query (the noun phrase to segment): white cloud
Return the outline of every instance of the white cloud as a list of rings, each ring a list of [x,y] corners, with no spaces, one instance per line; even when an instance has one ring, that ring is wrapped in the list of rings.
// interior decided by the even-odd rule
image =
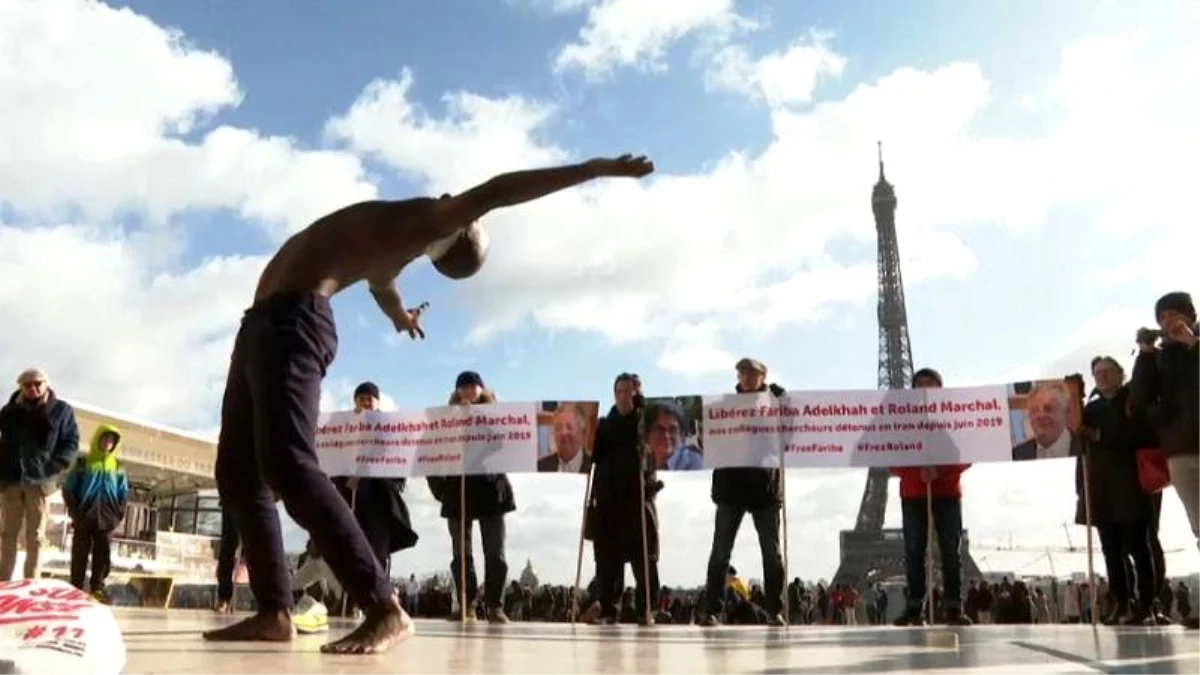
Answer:
[[[991,88],[979,65],[955,62],[927,72],[905,67],[856,87],[841,100],[823,101],[805,111],[771,108],[772,141],[757,156],[734,150],[712,161],[706,171],[681,175],[659,174],[644,182],[602,181],[487,217],[495,235],[488,266],[475,278],[461,285],[479,319],[471,337],[479,341],[521,325],[531,316],[542,327],[596,332],[619,344],[637,340],[662,344],[685,327],[720,317],[707,345],[689,344],[687,350],[719,354],[751,326],[763,338],[774,328],[821,318],[831,303],[868,300],[875,290],[874,258],[835,263],[826,252],[839,237],[874,244],[875,232],[864,204],[864,184],[873,179],[874,139],[884,139],[889,181],[899,185],[899,224],[906,281],[910,288],[928,280],[972,273],[977,261],[957,232],[975,224],[997,224],[1022,232],[1043,226],[1054,209],[1086,207],[1101,226],[1113,213],[1141,215],[1121,222],[1135,250],[1163,240],[1172,252],[1184,238],[1195,239],[1178,215],[1187,212],[1187,159],[1200,152],[1200,97],[1184,80],[1197,70],[1194,43],[1146,54],[1135,35],[1083,41],[1064,50],[1064,65],[1050,87],[1056,105],[1047,134],[1015,139],[974,131],[991,98]],[[431,192],[461,190],[498,172],[565,161],[569,151],[542,138],[555,106],[515,96],[492,101],[460,92],[448,96],[448,114],[419,110],[408,96],[412,75],[406,71],[397,82],[374,82],[346,114],[330,122],[331,136],[427,182]],[[1096,71],[1103,71],[1110,92],[1129,85],[1140,94],[1110,108],[1101,104]],[[809,62],[840,63],[842,58],[823,45],[824,54],[809,53]],[[1160,141],[1144,143],[1140,134],[1113,135],[1113,128],[1144,129]],[[665,367],[707,361],[663,355]],[[1182,76],[1162,64],[1183,57]],[[795,100],[808,86],[767,100]],[[1087,55],[1096,51],[1106,54],[1092,70]],[[1149,69],[1154,77],[1134,82]],[[639,148],[613,148],[614,154]]]
[[[711,88],[740,92],[763,100],[772,107],[809,103],[821,79],[840,77],[846,64],[846,58],[832,51],[823,36],[815,35],[811,39],[796,42],[784,50],[754,60],[745,48],[739,45],[728,45],[717,52],[706,74],[706,84]]]
[[[564,46],[557,55],[554,65],[556,71],[578,70],[593,78],[610,73],[617,68],[637,65],[656,71],[666,70],[664,59],[667,49],[674,43],[688,36],[703,32],[715,32],[726,35],[736,30],[752,27],[754,23],[734,12],[734,0],[690,0],[686,2],[643,2],[639,0],[599,0],[590,6],[586,23],[579,33],[577,42]]]
[[[182,273],[163,271],[149,264],[150,255],[134,244],[80,225],[22,229],[0,224],[0,313],[14,330],[0,331],[0,378],[13,377],[31,363],[47,369],[61,395],[144,418],[186,428],[211,424],[214,403],[220,400],[236,324],[264,261],[260,258],[215,258]]]
[[[904,135],[907,140],[894,155],[917,158],[930,147],[956,148],[961,127],[982,102],[986,87],[977,68],[954,66],[931,74],[904,72],[857,91],[846,102],[822,105],[812,115],[774,113],[775,142],[757,158],[731,152],[703,175],[661,175],[646,184],[609,180],[488,217],[497,237],[486,270],[466,284],[481,318],[472,336],[480,340],[520,324],[530,313],[544,327],[596,331],[617,342],[664,339],[682,326],[721,314],[723,328],[712,335],[716,341],[749,325],[761,329],[811,319],[831,300],[858,301],[874,291],[874,262],[842,266],[827,260],[824,250],[835,237],[873,238],[873,228],[863,213],[861,185],[872,163],[871,145],[864,142],[862,157],[848,157],[845,148],[864,138]],[[330,135],[428,182],[430,192],[458,191],[502,171],[566,161],[567,152],[538,138],[551,107],[516,97],[490,101],[458,93],[449,97],[450,114],[441,119],[419,110],[406,98],[412,79],[406,71],[397,82],[374,82],[346,114],[330,122]],[[912,273],[914,280],[971,271],[974,259],[954,235],[928,227],[905,226],[905,260],[923,262]],[[926,100],[948,100],[950,111],[930,116],[924,104],[904,103],[914,92]],[[440,160],[448,155],[462,160],[452,163]]]
[[[714,321],[707,321],[696,324],[681,323],[668,338],[657,365],[667,371],[685,374],[695,377],[714,372],[731,371],[737,359],[731,353],[712,347],[712,336],[718,332],[718,327]]]
[[[223,388],[233,336],[265,260],[261,257],[214,257],[180,266],[189,234],[171,219],[183,211],[230,209],[246,218],[263,220],[276,235],[299,228],[329,208],[376,195],[357,157],[347,152],[301,150],[295,141],[225,125],[203,131],[213,117],[242,100],[230,63],[219,55],[190,45],[183,36],[131,11],[80,0],[0,2],[0,83],[6,94],[0,118],[0,196],[7,222],[0,222],[0,311],[18,329],[0,334],[0,375],[37,363],[49,371],[64,396],[177,426],[210,428]],[[143,231],[125,221],[130,214],[148,216],[154,224]]]
[[[0,116],[0,199],[27,215],[53,221],[77,209],[90,219],[101,220],[135,210],[160,221],[188,208],[230,208],[247,218],[265,221],[276,236],[295,231],[331,209],[376,195],[357,158],[347,153],[303,150],[293,139],[260,135],[257,131],[220,126],[198,136],[211,117],[243,100],[230,63],[218,54],[191,46],[180,33],[159,27],[144,16],[83,0],[8,1],[0,10],[0,44],[10,45],[0,56],[0,80],[6,93]]]

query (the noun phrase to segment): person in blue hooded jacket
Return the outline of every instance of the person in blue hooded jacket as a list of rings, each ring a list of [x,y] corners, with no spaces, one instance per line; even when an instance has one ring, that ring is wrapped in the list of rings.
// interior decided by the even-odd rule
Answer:
[[[116,457],[121,437],[119,430],[111,425],[100,425],[94,433],[87,456],[79,458],[68,473],[62,488],[63,499],[72,523],[73,534],[71,548],[70,583],[83,591],[89,556],[91,560],[91,575],[88,589],[96,600],[107,602],[104,585],[111,568],[111,554],[110,545],[113,532],[124,518],[128,502],[129,486],[126,474],[118,467]]]

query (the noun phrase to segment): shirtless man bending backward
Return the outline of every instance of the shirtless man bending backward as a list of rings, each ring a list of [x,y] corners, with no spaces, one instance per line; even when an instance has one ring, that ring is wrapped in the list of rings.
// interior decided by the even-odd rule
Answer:
[[[405,309],[395,281],[407,263],[428,254],[440,272],[452,278],[468,278],[482,267],[488,242],[477,220],[494,209],[516,205],[601,177],[643,178],[655,169],[647,158],[625,155],[556,168],[506,173],[455,196],[357,203],[327,215],[287,241],[267,265],[259,281],[252,307],[245,312],[233,349],[224,398],[216,464],[216,479],[221,499],[231,511],[242,541],[258,612],[243,621],[204,634],[205,639],[219,641],[289,641],[295,636],[290,618],[292,595],[274,494],[281,498],[289,515],[308,532],[344,589],[365,613],[363,623],[345,637],[321,647],[327,653],[373,653],[385,651],[411,633],[413,623],[401,607],[385,573],[347,505],[318,464],[315,442],[321,382],[336,353],[337,339],[330,297],[365,279],[378,306],[400,332],[407,332],[413,339],[425,337],[419,323],[421,309]]]

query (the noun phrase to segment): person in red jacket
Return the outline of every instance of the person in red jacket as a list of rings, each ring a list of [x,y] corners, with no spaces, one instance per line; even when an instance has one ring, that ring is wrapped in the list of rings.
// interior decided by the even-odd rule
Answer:
[[[963,612],[962,562],[960,553],[962,536],[961,475],[970,465],[940,465],[936,466],[897,467],[890,470],[892,474],[899,477],[906,565],[907,595],[906,609],[894,624],[900,626],[919,626],[925,624],[926,576],[926,560],[929,530],[927,493],[931,493],[934,528],[941,557],[944,589],[942,596],[946,622],[951,625],[968,625],[972,622]],[[930,368],[923,368],[913,375],[912,388],[942,388],[942,375]]]

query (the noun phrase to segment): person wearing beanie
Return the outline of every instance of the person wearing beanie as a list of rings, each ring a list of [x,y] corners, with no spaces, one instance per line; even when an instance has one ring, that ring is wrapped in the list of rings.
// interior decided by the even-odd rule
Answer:
[[[962,529],[961,476],[970,464],[952,465],[896,467],[891,469],[892,474],[899,477],[908,598],[905,611],[894,623],[898,626],[920,626],[926,623],[926,564],[929,529],[929,496],[932,496],[933,525],[941,557],[944,586],[944,621],[950,625],[969,625],[971,621],[963,611],[962,559],[960,554]],[[912,388],[942,388],[942,375],[932,368],[922,368],[913,375]]]
[[[16,381],[17,389],[0,411],[0,511],[3,515],[3,524],[0,528],[0,581],[11,581],[15,570],[18,539],[23,529],[25,536],[24,578],[38,578],[41,542],[45,535],[49,498],[57,489],[57,480],[72,464],[80,450],[80,436],[73,407],[57,397],[46,373],[38,368],[30,368],[19,374]]]
[[[391,554],[414,547],[419,539],[412,527],[409,511],[403,497],[406,486],[406,478],[348,477],[340,476],[332,479],[335,485],[351,507],[355,517],[381,566],[390,575]],[[353,409],[356,414],[380,410],[381,390],[375,383],[368,381],[358,385],[353,392]]]
[[[1189,292],[1176,291],[1163,295],[1155,304],[1155,318],[1159,328],[1159,335],[1143,329],[1137,333],[1138,353],[1128,387],[1133,405],[1143,408],[1156,429],[1167,459],[1172,483],[1188,517],[1193,534],[1200,543],[1200,360],[1198,356],[1200,335],[1194,303]],[[1194,617],[1184,621],[1188,628],[1195,629],[1200,625]]]
[[[484,600],[487,621],[496,624],[507,624],[509,619],[503,608],[508,569],[505,552],[506,540],[505,516],[516,510],[514,493],[507,475],[502,473],[458,476],[431,476],[426,479],[431,493],[441,505],[440,515],[446,520],[452,546],[451,570],[458,595],[459,606],[467,608],[467,622],[474,620],[474,604],[479,590],[473,555],[473,522],[478,520],[484,558]],[[457,376],[454,390],[449,399],[449,405],[485,405],[497,402],[495,394],[486,387],[480,374],[474,371],[464,371]],[[449,620],[459,620],[462,614],[454,614]],[[465,588],[459,583],[465,576]],[[465,547],[465,560],[460,560]]]
[[[724,609],[728,621],[732,607],[723,606],[727,595],[723,592],[728,572],[732,569],[729,564],[738,531],[745,515],[749,514],[753,520],[763,557],[764,585],[763,607],[772,626],[783,626],[784,580],[783,558],[780,540],[780,512],[784,499],[783,474],[779,469],[739,467],[713,470],[711,495],[716,508],[713,540],[708,563],[705,598],[707,603],[700,625],[716,626]],[[767,384],[767,367],[757,359],[743,358],[735,366],[737,381],[735,392],[740,393],[769,393],[775,398],[782,396],[786,392],[778,384]]]

